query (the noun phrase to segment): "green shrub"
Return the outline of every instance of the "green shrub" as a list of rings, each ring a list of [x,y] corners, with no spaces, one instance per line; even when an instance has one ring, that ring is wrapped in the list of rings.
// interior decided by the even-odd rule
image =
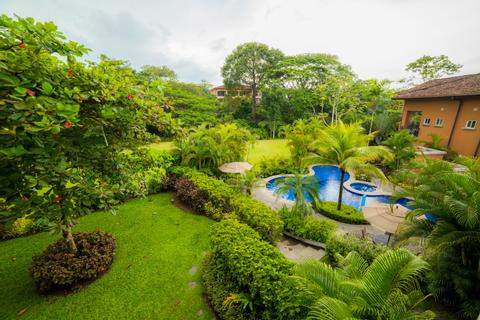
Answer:
[[[25,216],[15,220],[10,227],[6,229],[5,234],[7,238],[19,237],[21,236],[28,235],[36,231],[36,226],[35,222],[31,219]]]
[[[329,237],[335,232],[336,228],[336,224],[332,221],[319,219],[309,216],[304,218],[294,214],[285,207],[280,210],[280,215],[284,223],[285,230],[299,237],[319,242],[326,242]]]
[[[78,285],[97,278],[108,270],[113,260],[115,248],[115,240],[112,235],[99,231],[85,233],[78,233],[73,235],[78,251],[76,255],[69,252],[66,242],[62,239],[48,246],[46,250],[39,255],[33,257],[30,273],[33,277],[39,291],[44,293],[57,289],[71,289]]]
[[[339,254],[342,256],[346,256],[349,252],[354,251],[358,252],[369,264],[379,255],[390,249],[386,246],[381,244],[375,244],[369,240],[363,239],[359,239],[352,235],[341,235],[337,234],[329,238],[326,244],[326,254],[328,257],[330,262],[334,264],[338,262],[335,254]]]
[[[254,229],[267,241],[274,242],[280,238],[283,230],[283,222],[275,211],[263,204],[239,192],[239,191],[222,181],[209,176],[194,169],[183,167],[173,167],[171,170],[172,176],[176,179],[182,177],[191,181],[201,192],[195,193],[195,209],[199,213],[208,215],[217,220],[234,215],[240,220]],[[187,199],[187,205],[189,200],[188,195],[183,194],[187,192],[191,195],[191,189],[181,189],[175,188],[179,197]],[[201,205],[197,205],[201,200],[197,197],[203,197]]]
[[[276,175],[284,174],[303,173],[307,172],[306,168],[302,168],[303,172],[298,172],[300,168],[296,167],[290,157],[275,157],[273,158],[265,159],[256,165],[255,166],[255,170],[259,172],[260,177],[264,178]]]
[[[322,202],[315,205],[317,211],[321,214],[334,220],[341,222],[353,224],[370,224],[364,217],[362,213],[353,207],[343,204],[341,210],[337,210],[337,202]]]
[[[215,311],[224,319],[296,319],[306,311],[302,305],[299,294],[300,290],[295,287],[295,283],[290,277],[293,273],[293,263],[288,261],[276,248],[261,239],[258,233],[246,225],[234,219],[225,219],[213,227],[211,234],[211,240],[212,254],[206,258],[203,278],[208,297]]]

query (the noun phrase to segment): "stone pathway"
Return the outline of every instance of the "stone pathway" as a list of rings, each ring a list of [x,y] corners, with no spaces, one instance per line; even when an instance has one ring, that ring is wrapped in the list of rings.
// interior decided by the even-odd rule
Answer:
[[[311,246],[306,245],[296,240],[284,237],[281,241],[277,243],[277,247],[284,256],[288,259],[294,262],[299,262],[309,260],[318,260],[325,256],[325,251],[320,248],[315,248]]]

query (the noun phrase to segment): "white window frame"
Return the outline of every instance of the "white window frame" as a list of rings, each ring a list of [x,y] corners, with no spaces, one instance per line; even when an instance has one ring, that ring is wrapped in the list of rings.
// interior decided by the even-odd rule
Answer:
[[[442,118],[436,118],[434,126],[437,127],[443,127],[444,121]]]
[[[431,118],[427,117],[423,119],[423,125],[426,126],[430,126],[431,122]],[[428,119],[428,124],[427,122]]]
[[[470,130],[474,130],[476,129],[477,121],[478,120],[467,120],[465,124],[465,127],[463,128]]]

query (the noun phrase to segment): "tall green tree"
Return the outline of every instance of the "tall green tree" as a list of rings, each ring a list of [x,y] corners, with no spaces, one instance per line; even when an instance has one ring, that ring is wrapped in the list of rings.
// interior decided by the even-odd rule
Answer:
[[[439,299],[459,310],[460,316],[469,319],[476,319],[480,311],[480,182],[479,177],[480,159],[470,159],[464,162],[467,167],[467,171],[463,173],[455,172],[452,165],[443,161],[426,159],[422,162],[415,162],[413,167],[408,170],[412,178],[404,180],[402,196],[409,196],[415,200],[410,204],[414,209],[407,214],[406,224],[402,229],[396,240],[419,240],[423,245],[425,256],[432,266],[432,271],[428,276],[428,289]],[[429,219],[425,219],[425,215],[429,215]]]
[[[144,65],[138,73],[139,78],[144,79],[149,81],[160,80],[176,80],[177,78],[177,74],[171,69],[166,66],[162,66]]]
[[[420,76],[423,82],[427,81],[437,79],[442,77],[446,75],[451,75],[459,72],[462,67],[462,64],[457,64],[451,61],[448,56],[444,55],[434,56],[425,55],[408,64],[407,65],[405,70],[412,72]]]
[[[271,48],[264,44],[255,42],[250,42],[239,45],[235,48],[232,53],[228,55],[222,68],[222,74],[225,86],[229,89],[234,89],[243,86],[248,86],[252,91],[252,107],[251,114],[252,120],[256,121],[257,111],[257,103],[256,98],[259,86],[263,83],[266,73],[278,63],[283,58],[283,54],[280,50]]]
[[[368,142],[373,138],[374,134],[365,134],[363,129],[358,123],[346,124],[339,120],[338,124],[327,127],[319,132],[317,138],[311,145],[314,155],[309,157],[309,161],[337,165],[341,172],[337,209],[341,210],[343,191],[343,187],[345,179],[345,174],[348,172],[369,174],[384,179],[386,179],[382,171],[374,165],[374,161],[386,160],[390,160],[392,156],[389,150],[383,146],[368,146]]]
[[[378,256],[370,266],[356,251],[350,252],[345,258],[341,260],[338,268],[333,268],[323,262],[313,261],[300,264],[298,268],[298,276],[306,282],[299,281],[300,285],[312,301],[308,319],[373,319],[435,319],[435,314],[429,310],[420,313],[416,310],[426,298],[422,293],[419,283],[428,270],[428,263],[404,249],[390,250]]]

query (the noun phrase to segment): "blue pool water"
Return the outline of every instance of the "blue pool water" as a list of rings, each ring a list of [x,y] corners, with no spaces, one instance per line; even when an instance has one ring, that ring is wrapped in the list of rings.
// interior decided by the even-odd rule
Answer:
[[[314,174],[319,180],[318,184],[319,196],[322,201],[337,201],[340,183],[341,172],[336,166],[314,166],[313,168]],[[360,209],[363,195],[356,194],[344,189],[343,192],[342,203],[349,205],[358,209]],[[390,203],[390,196],[366,196],[366,200],[365,205],[376,203]],[[274,192],[277,188],[275,184],[276,181],[285,179],[285,177],[279,177],[269,180],[266,186],[270,191]],[[283,197],[289,200],[294,200],[295,196],[293,192],[289,193]],[[344,177],[346,182],[350,177],[348,173]],[[403,198],[395,202],[404,205],[399,202]],[[307,197],[306,195],[307,201],[312,201]],[[405,199],[407,203],[409,199]]]
[[[366,192],[372,192],[376,190],[376,187],[368,184],[362,183],[358,182],[360,183],[354,183],[350,184],[351,187],[356,190]]]

